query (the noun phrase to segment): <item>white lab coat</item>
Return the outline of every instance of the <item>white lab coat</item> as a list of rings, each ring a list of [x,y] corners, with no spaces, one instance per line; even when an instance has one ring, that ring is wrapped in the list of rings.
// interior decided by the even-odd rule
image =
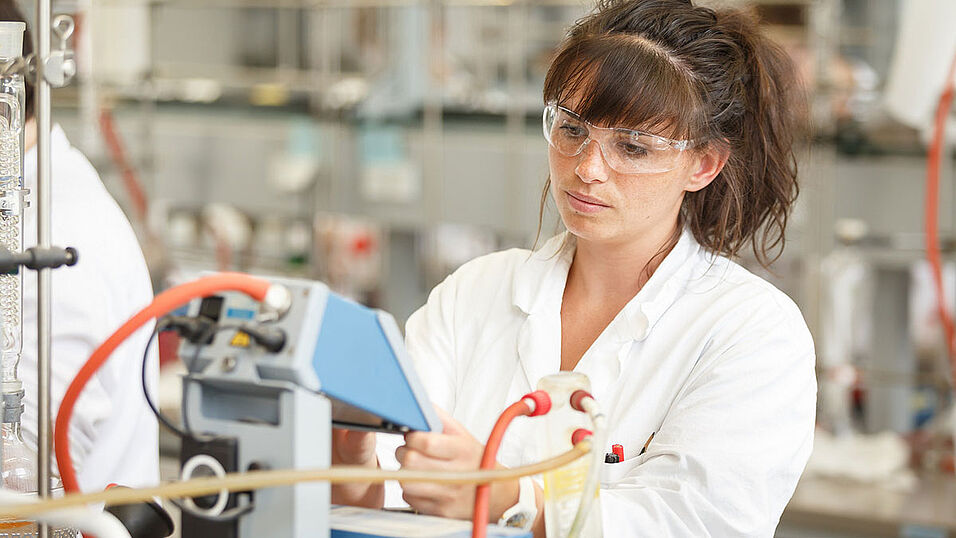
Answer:
[[[80,261],[74,266],[52,270],[52,411],[54,420],[65,390],[94,349],[130,317],[152,300],[152,287],[141,249],[124,213],[108,193],[94,168],[78,150],[73,147],[58,124],[53,130],[51,140],[52,182],[52,245],[77,247]],[[71,454],[78,471],[78,480],[82,491],[99,491],[112,482],[135,487],[159,483],[157,422],[146,405],[141,388],[141,362],[152,325],[130,336],[112,355],[86,387],[77,404],[70,427]],[[19,371],[26,391],[25,412],[21,420],[25,440],[31,446],[36,447],[37,416],[36,345],[37,272],[25,270],[23,298],[24,326],[23,352]],[[24,248],[36,245],[37,194],[36,148],[24,155],[24,184],[30,191],[31,206],[24,211]],[[155,395],[158,375],[156,348],[151,351],[148,379]]]
[[[600,498],[605,536],[772,536],[780,515],[791,496],[811,451],[816,395],[813,342],[799,310],[787,296],[733,262],[708,255],[687,231],[636,297],[625,306],[584,355],[574,370],[590,377],[593,394],[609,417],[609,442],[624,445],[625,461],[603,466]],[[500,411],[537,386],[539,378],[560,370],[560,308],[575,241],[565,234],[555,237],[535,253],[514,249],[481,257],[464,265],[431,292],[427,304],[411,316],[406,327],[406,343],[431,399],[481,439],[486,439]],[[499,461],[508,467],[539,461],[540,421],[519,418],[508,430],[499,453]],[[644,455],[638,453],[653,432],[657,432]],[[384,467],[389,465],[387,449],[380,452]],[[393,502],[397,493],[391,485],[386,495]]]

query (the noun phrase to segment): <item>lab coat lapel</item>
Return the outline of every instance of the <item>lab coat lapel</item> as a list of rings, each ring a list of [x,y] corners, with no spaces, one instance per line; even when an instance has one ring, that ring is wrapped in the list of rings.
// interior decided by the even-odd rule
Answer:
[[[534,390],[541,377],[559,371],[561,332],[560,309],[563,292],[574,251],[573,237],[565,233],[555,236],[537,251],[532,253],[529,258],[515,274],[513,304],[527,316],[518,332],[516,345],[521,368],[529,390]]]
[[[559,371],[560,367],[560,310],[555,317],[551,312],[539,311],[528,315],[519,331],[518,337],[517,348],[520,364],[530,391],[535,390],[538,382],[542,377]]]
[[[700,247],[689,231],[685,229],[678,242],[638,294],[628,303],[599,337],[578,364],[576,370],[587,375],[591,381],[592,392],[599,400],[603,399],[609,410],[615,407],[621,390],[627,383],[620,383],[620,376],[625,373],[652,328],[681,293],[692,265],[686,262],[697,255]]]

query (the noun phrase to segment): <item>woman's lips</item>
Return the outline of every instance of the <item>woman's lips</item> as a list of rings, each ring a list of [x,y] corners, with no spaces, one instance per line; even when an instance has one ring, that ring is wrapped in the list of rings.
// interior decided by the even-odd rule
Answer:
[[[573,193],[569,191],[565,191],[570,205],[579,212],[592,213],[601,211],[610,207],[610,206],[597,199],[583,195],[579,193]]]

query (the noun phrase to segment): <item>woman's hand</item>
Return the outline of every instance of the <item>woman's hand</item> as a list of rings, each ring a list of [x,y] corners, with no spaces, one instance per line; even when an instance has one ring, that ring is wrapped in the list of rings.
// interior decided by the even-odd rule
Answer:
[[[437,410],[444,426],[443,433],[412,432],[405,435],[406,444],[396,450],[396,457],[403,469],[457,471],[478,469],[484,448],[483,444],[477,440],[461,425],[444,412]],[[401,483],[404,500],[417,511],[426,514],[459,519],[472,519],[473,513],[476,485],[450,485],[426,483]],[[518,481],[492,483],[490,494],[489,521],[497,521],[505,510],[517,502],[518,494]]]
[[[375,433],[332,428],[332,445],[331,464],[336,465],[352,465],[373,468],[378,468],[378,463],[375,450],[376,444]],[[331,490],[331,503],[336,504],[343,504],[373,508],[382,508],[384,503],[384,484],[353,483],[333,484]]]

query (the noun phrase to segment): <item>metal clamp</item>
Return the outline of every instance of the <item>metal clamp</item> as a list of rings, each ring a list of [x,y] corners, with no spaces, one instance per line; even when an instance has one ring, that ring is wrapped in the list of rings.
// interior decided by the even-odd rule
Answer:
[[[62,14],[54,17],[51,25],[54,36],[58,41],[57,46],[44,61],[44,77],[51,86],[59,88],[67,85],[76,73],[76,67],[73,51],[67,48],[67,42],[75,28],[74,20],[68,15]]]
[[[71,16],[64,14],[55,16],[52,23],[52,31],[57,41],[57,47],[50,54],[44,63],[44,74],[47,81],[52,87],[60,88],[67,85],[76,74],[77,70],[73,51],[67,48],[67,42],[74,32],[75,24]],[[35,83],[37,70],[36,65],[36,54],[31,54],[24,57],[14,58],[0,63],[0,76],[5,76],[20,73],[28,80]]]

